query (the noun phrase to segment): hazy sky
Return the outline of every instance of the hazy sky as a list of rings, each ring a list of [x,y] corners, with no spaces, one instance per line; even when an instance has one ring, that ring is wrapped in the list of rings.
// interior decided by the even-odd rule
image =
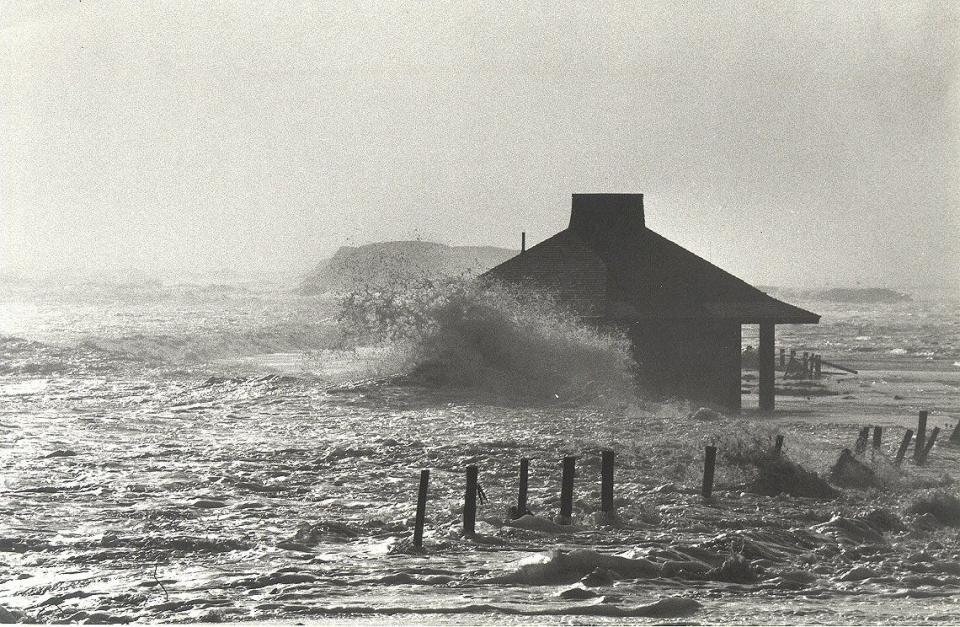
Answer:
[[[960,18],[955,3],[799,2],[489,3],[280,2],[208,3],[0,0],[0,270],[89,271],[137,268],[166,275],[184,270],[263,267],[300,272],[345,243],[421,238],[451,243],[518,247],[521,229],[533,244],[566,226],[572,192],[643,192],[648,226],[751,282],[791,284],[960,284]]]

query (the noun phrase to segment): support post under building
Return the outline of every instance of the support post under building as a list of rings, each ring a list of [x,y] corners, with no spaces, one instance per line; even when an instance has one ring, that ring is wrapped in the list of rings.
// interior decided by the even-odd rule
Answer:
[[[774,407],[775,390],[774,386],[775,360],[775,324],[771,322],[761,322],[759,326],[759,347],[758,351],[759,367],[759,410],[764,411],[772,411]]]

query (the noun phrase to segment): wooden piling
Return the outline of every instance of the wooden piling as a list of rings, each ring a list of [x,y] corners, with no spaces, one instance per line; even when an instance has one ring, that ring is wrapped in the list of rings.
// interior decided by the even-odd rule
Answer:
[[[523,457],[520,461],[518,498],[517,500],[516,517],[520,517],[526,514],[528,510],[527,507],[528,480],[529,468],[529,460]]]
[[[784,441],[784,435],[776,435],[775,446],[774,452],[776,456],[780,456],[782,453],[782,449]]]
[[[466,486],[465,499],[463,511],[463,533],[464,537],[473,537],[475,534],[475,525],[477,506],[478,478],[478,467],[474,465],[469,465],[466,469]]]
[[[614,465],[615,455],[613,450],[604,450],[601,454],[601,512],[610,512],[614,510]]]
[[[413,541],[414,547],[420,551],[422,548],[423,535],[425,520],[425,516],[428,486],[430,472],[428,468],[421,471],[420,478]]]
[[[857,439],[855,445],[855,453],[860,454],[864,452],[866,448],[869,437],[870,427],[863,427],[860,431]]]
[[[808,377],[810,372],[809,367],[809,363],[810,357],[808,352],[803,352],[802,368],[804,377]]]
[[[570,524],[572,520],[573,494],[576,456],[568,456],[563,458],[562,467],[561,497],[560,512],[560,524]]]
[[[931,432],[929,440],[926,443],[922,453],[921,458],[919,463],[922,465],[926,463],[928,456],[930,452],[933,447],[937,437],[940,431],[939,427],[934,427]]]
[[[960,422],[959,420],[951,434],[950,439],[949,437],[949,442],[955,444],[960,442]]]
[[[927,410],[920,410],[919,413],[914,453],[914,458],[915,462],[919,462],[921,459],[923,450],[925,446],[925,433],[928,415]]]
[[[822,356],[818,354],[815,360],[815,376],[819,379],[822,375]]]
[[[779,351],[779,359],[780,369],[784,369],[786,365],[786,360],[785,355],[786,349],[784,348],[780,348]]]
[[[897,466],[901,465],[914,433],[910,428],[905,433],[899,448],[894,462]]]
[[[522,231],[521,236],[521,253],[525,252],[526,248],[526,233]]]
[[[711,498],[713,485],[714,473],[717,448],[712,446],[707,446],[705,449],[704,471],[702,489],[702,496],[707,499]]]
[[[874,426],[872,445],[872,449],[880,449],[882,442],[882,426]]]

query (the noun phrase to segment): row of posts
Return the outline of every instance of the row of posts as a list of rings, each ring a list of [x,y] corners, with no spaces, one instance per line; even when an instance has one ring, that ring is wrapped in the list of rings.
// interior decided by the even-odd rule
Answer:
[[[787,359],[785,348],[779,348],[779,362],[780,370],[787,372],[793,372],[799,369],[804,378],[820,378],[822,371],[822,356],[818,354],[806,352],[802,352],[802,361],[798,360],[796,349],[790,349],[789,362]]]
[[[928,439],[926,431],[928,415],[928,410],[919,410],[918,422],[916,431],[908,428],[902,439],[894,460],[895,466],[900,466],[906,456],[911,440],[916,436],[914,445],[913,460],[916,465],[924,465],[926,462],[940,432],[940,427],[934,427],[931,431]],[[866,450],[868,441],[870,437],[870,427],[863,427],[859,433],[855,447],[856,453],[862,453]],[[873,426],[872,449],[880,449],[882,440],[882,426]],[[950,442],[960,442],[960,423],[957,424],[950,438]]]
[[[477,465],[468,465],[466,469],[466,487],[463,511],[463,533],[465,537],[474,537],[479,489],[479,471]],[[559,524],[570,524],[572,520],[575,468],[577,456],[566,456],[562,460],[560,511],[558,520]],[[602,450],[601,455],[601,512],[610,513],[614,511],[614,450]],[[916,465],[924,465],[941,430],[936,426],[930,433],[930,438],[926,439],[927,410],[920,410],[913,457]],[[422,550],[423,533],[430,471],[423,469],[420,478],[413,542],[416,550]],[[519,517],[529,513],[527,502],[529,479],[529,459],[521,458],[519,470],[519,485],[515,517]],[[713,446],[705,446],[704,467],[701,495],[708,500],[712,495],[717,448]],[[915,432],[908,428],[899,447],[895,460],[897,466],[901,465]],[[860,431],[856,446],[858,454],[864,452],[870,437],[870,427],[864,427]],[[882,440],[882,427],[874,426],[872,443],[873,449],[880,449]],[[784,435],[776,435],[774,453],[778,456],[782,454]],[[960,423],[958,423],[950,438],[951,442],[960,442]]]
[[[462,527],[464,537],[474,537],[479,489],[479,471],[477,465],[467,465],[466,470],[466,487],[464,499]],[[567,456],[562,459],[561,493],[558,523],[568,526],[572,521],[576,456]],[[614,475],[615,455],[613,450],[602,450],[601,455],[601,472],[600,511],[609,514],[614,511]],[[430,471],[424,468],[420,476],[413,542],[414,546],[417,550],[422,550],[423,536]],[[519,517],[529,513],[527,502],[529,479],[529,459],[524,458],[520,460],[519,486],[515,516]],[[705,462],[701,494],[706,498],[710,498],[712,494],[714,471],[717,449],[708,445],[705,450]],[[777,452],[782,447],[783,437],[777,436]]]

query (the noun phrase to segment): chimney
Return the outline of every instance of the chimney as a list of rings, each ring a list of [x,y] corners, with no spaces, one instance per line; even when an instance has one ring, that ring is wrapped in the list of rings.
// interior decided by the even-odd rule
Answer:
[[[645,228],[642,194],[629,194],[604,193],[600,194],[572,194],[572,209],[569,228],[587,242],[594,245],[601,244],[612,237],[640,236]]]
[[[644,231],[643,212],[643,194],[573,194],[573,209],[570,213],[570,229],[590,245],[603,248],[613,239],[619,240],[625,236],[640,237]]]

